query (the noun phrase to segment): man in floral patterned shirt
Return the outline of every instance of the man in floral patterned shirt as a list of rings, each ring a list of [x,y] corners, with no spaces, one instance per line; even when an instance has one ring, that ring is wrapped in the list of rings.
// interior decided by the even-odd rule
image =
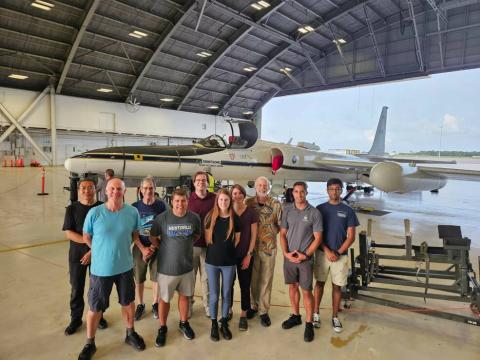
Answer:
[[[258,177],[255,182],[256,196],[246,200],[246,205],[256,210],[259,220],[252,274],[251,290],[252,300],[252,309],[247,312],[247,317],[252,318],[258,310],[262,326],[268,327],[272,324],[268,312],[270,307],[272,286],[277,248],[277,235],[280,231],[281,217],[281,205],[279,201],[268,195],[270,188],[270,183],[268,179],[264,177]]]

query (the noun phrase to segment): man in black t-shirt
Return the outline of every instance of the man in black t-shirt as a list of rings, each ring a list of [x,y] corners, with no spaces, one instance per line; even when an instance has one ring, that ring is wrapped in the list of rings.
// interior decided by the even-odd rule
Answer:
[[[70,240],[69,257],[69,269],[71,289],[70,307],[71,311],[71,321],[65,330],[65,335],[73,335],[82,324],[82,317],[84,309],[84,289],[87,269],[90,263],[91,253],[90,249],[84,242],[82,237],[84,221],[89,210],[94,207],[103,203],[95,200],[95,185],[93,181],[89,179],[82,179],[78,185],[78,197],[79,201],[69,205],[66,209],[64,224],[62,229],[65,233],[66,237]],[[102,317],[99,324],[99,328],[103,329],[108,326],[106,320]]]

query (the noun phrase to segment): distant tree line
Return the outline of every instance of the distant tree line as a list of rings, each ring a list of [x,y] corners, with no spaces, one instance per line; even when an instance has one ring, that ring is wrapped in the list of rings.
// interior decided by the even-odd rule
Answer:
[[[480,151],[441,151],[439,156],[456,157],[465,157],[480,156]],[[430,150],[426,151],[421,151],[405,153],[402,153],[402,155],[412,155],[433,156],[438,156],[439,152],[434,150]]]

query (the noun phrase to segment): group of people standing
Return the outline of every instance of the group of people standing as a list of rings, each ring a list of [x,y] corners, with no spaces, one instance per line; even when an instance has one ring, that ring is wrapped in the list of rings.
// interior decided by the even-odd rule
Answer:
[[[71,322],[65,330],[65,335],[72,335],[81,326],[84,306],[83,293],[87,267],[90,266],[90,284],[88,293],[87,342],[79,356],[80,360],[91,359],[96,351],[95,336],[97,328],[103,329],[109,326],[102,315],[108,307],[111,290],[115,283],[126,329],[125,342],[140,351],[146,348],[144,340],[134,329],[134,321],[140,320],[145,313],[144,288],[148,269],[152,283],[152,314],[160,323],[154,346],[161,347],[165,345],[168,331],[167,319],[174,292],[178,293],[179,329],[186,339],[195,339],[195,333],[188,321],[192,314],[196,276],[200,275],[203,308],[206,316],[211,319],[211,340],[232,339],[229,323],[232,315],[234,281],[238,277],[241,295],[241,312],[238,325],[240,331],[248,330],[248,321],[258,313],[261,325],[267,327],[271,325],[269,314],[276,255],[278,233],[284,258],[284,278],[289,287],[292,315],[282,323],[282,328],[289,329],[302,323],[299,311],[300,289],[303,296],[306,313],[304,340],[308,342],[314,339],[313,327],[320,327],[319,308],[325,282],[330,271],[332,278],[332,326],[337,333],[343,329],[337,315],[340,305],[341,289],[346,283],[348,271],[347,251],[354,239],[358,221],[353,210],[339,201],[343,185],[339,179],[331,179],[327,184],[329,201],[315,208],[306,201],[307,185],[302,181],[293,185],[293,203],[282,204],[269,194],[270,184],[268,178],[260,177],[255,180],[256,196],[247,199],[245,188],[235,184],[230,190],[220,189],[216,194],[208,192],[208,173],[198,172],[192,177],[194,189],[189,197],[183,189],[175,189],[170,208],[155,197],[155,180],[150,177],[144,178],[140,185],[141,199],[131,205],[124,203],[125,185],[122,180],[113,177],[105,184],[106,203],[95,201],[95,185],[92,180],[84,179],[78,183],[79,201],[67,207],[63,229],[70,243]],[[220,295],[222,299],[219,319],[218,312]],[[314,274],[316,279],[314,294],[312,284]]]

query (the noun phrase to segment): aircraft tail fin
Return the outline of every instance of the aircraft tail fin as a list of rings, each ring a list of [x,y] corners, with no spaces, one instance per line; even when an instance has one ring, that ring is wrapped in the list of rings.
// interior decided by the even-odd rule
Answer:
[[[372,155],[383,156],[385,153],[385,147],[386,125],[388,107],[383,105],[382,110],[377,127],[373,143],[371,149],[369,150],[368,155]]]

